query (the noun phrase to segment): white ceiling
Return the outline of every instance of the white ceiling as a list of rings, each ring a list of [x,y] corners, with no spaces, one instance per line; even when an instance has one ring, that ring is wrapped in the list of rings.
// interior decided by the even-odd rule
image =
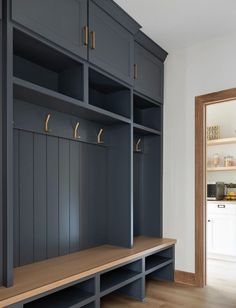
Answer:
[[[168,51],[180,48],[189,47],[197,43],[208,40],[227,35],[236,34],[236,0],[114,0],[119,5],[143,26],[142,31],[151,37],[157,43]]]

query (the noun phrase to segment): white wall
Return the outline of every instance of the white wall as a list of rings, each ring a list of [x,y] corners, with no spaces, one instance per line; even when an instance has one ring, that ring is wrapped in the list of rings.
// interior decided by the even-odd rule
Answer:
[[[170,52],[165,64],[165,100],[164,115],[165,119],[164,126],[164,236],[176,238],[178,242],[176,248],[176,268],[179,270],[195,272],[195,245],[194,241],[195,235],[194,224],[195,220],[194,215],[195,208],[194,201],[194,140],[195,136],[194,127],[194,112],[195,96],[222,90],[224,89],[236,87],[236,33],[235,36],[221,38],[199,44],[190,48]]]

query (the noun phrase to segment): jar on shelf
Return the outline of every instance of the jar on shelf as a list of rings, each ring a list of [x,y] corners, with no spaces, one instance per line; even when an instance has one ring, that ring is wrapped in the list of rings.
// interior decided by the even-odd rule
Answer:
[[[213,163],[214,167],[218,167],[220,163],[220,157],[218,153],[215,153],[213,156]]]
[[[234,160],[233,156],[227,155],[229,156],[225,156],[224,159],[224,165],[225,167],[229,167],[234,165]]]

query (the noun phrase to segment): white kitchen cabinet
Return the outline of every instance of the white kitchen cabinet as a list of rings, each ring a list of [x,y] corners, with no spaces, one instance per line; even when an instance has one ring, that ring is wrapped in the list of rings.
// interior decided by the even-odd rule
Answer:
[[[225,256],[236,256],[236,204],[223,203],[222,202],[218,203],[208,203],[207,208],[207,250],[208,256],[222,257]]]

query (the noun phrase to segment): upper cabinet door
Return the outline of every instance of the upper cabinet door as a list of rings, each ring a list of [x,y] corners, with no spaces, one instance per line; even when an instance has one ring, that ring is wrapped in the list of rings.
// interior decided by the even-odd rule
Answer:
[[[157,101],[161,103],[163,102],[163,90],[164,68],[164,64],[156,57],[151,53],[144,48],[142,46],[135,42],[135,57],[134,76],[135,80],[134,89],[140,93]]]
[[[85,40],[86,38],[87,14],[87,0],[16,0],[12,0],[12,19],[16,22],[39,34],[53,42],[76,54],[85,59],[87,59],[87,48]]]
[[[89,61],[93,64],[101,68],[115,76],[131,84],[133,83],[133,61],[134,39],[133,35],[116,21],[112,17],[91,1],[89,3],[89,18],[90,38]]]

